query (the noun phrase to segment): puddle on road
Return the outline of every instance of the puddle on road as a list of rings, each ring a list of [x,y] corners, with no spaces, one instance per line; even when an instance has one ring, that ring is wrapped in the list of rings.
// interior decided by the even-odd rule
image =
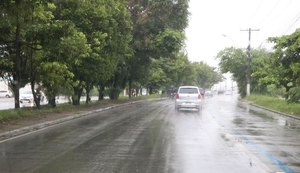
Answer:
[[[300,125],[293,121],[291,121],[285,120],[284,122],[284,126],[289,129],[300,129]]]
[[[223,139],[227,142],[231,140],[227,137],[227,135],[223,133],[222,133],[220,135],[222,139]]]
[[[244,123],[244,119],[239,117],[235,117],[237,118],[233,119],[233,123],[239,126],[243,125]]]
[[[251,114],[264,119],[267,120],[272,121],[276,120],[273,115],[269,114],[271,113],[266,113],[262,112],[252,109],[250,109],[250,112]]]

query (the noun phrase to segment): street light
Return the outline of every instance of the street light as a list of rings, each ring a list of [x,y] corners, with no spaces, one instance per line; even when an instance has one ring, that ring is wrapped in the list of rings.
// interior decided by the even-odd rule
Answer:
[[[232,43],[232,47],[236,46],[235,45],[235,43],[232,38],[225,34],[222,34],[222,36],[229,39]]]

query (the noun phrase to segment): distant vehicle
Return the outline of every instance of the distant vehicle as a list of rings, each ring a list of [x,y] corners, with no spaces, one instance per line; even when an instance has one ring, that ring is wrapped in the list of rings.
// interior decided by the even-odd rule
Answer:
[[[218,96],[220,94],[224,94],[226,92],[223,90],[218,90],[217,92]]]
[[[213,96],[213,92],[210,90],[205,90],[205,94],[204,95],[208,97],[212,97]]]
[[[0,97],[4,97],[8,98],[13,97],[13,95],[11,91],[7,90],[0,90]]]
[[[232,95],[233,94],[231,90],[226,90],[224,94],[227,95]]]
[[[33,96],[32,91],[28,90],[23,90],[25,91],[20,91],[20,103],[28,102],[29,103],[33,103],[34,99]]]
[[[198,111],[201,109],[203,96],[202,96],[198,87],[196,86],[180,86],[178,89],[175,100],[175,108],[176,110],[185,109],[197,109]]]

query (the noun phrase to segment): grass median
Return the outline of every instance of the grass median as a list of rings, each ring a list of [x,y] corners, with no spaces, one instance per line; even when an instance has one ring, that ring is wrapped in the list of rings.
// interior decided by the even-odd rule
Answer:
[[[51,114],[56,114],[68,112],[72,112],[85,111],[92,110],[117,104],[125,103],[127,102],[141,100],[154,98],[158,98],[161,96],[157,95],[151,95],[149,96],[140,96],[132,98],[133,99],[128,99],[128,97],[121,97],[117,100],[109,100],[93,101],[88,104],[84,102],[77,106],[67,103],[59,104],[55,107],[54,108],[49,106],[43,106],[39,109],[38,109],[34,107],[29,107],[17,109],[1,110],[0,113],[0,122],[5,122],[18,119],[34,117],[40,117]]]
[[[259,95],[253,95],[246,97],[246,100],[250,101],[256,104],[273,110],[289,114],[295,116],[300,117],[300,104],[298,103],[289,103],[282,98],[273,97],[269,96]]]

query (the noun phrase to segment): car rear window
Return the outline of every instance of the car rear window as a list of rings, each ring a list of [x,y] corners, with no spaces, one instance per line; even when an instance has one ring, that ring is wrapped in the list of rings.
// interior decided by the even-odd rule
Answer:
[[[198,94],[198,89],[196,88],[180,88],[179,93],[182,94]]]

